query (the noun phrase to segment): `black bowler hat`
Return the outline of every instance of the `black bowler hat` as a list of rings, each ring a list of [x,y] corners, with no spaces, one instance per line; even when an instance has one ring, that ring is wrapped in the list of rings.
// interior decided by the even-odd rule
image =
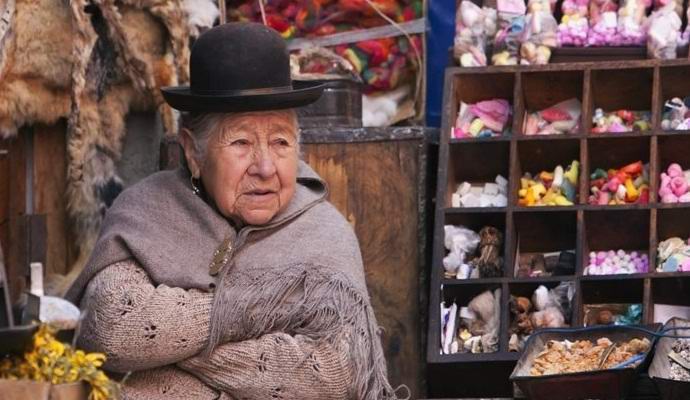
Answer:
[[[161,88],[165,101],[177,110],[195,112],[235,112],[273,110],[300,107],[316,101],[323,91],[323,85],[306,81],[292,81],[290,74],[290,59],[285,40],[274,30],[257,23],[238,22],[221,25],[213,28],[201,35],[192,48],[190,63],[190,85]]]

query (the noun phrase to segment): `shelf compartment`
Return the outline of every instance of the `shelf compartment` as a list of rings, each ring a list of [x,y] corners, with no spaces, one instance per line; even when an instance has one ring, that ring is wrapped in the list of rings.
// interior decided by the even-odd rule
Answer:
[[[534,292],[541,286],[545,286],[549,291],[564,282],[570,282],[576,287],[576,283],[571,279],[563,279],[561,280],[542,280],[516,281],[508,283],[510,297],[508,297],[508,326],[506,327],[507,337],[509,338],[513,335],[512,328],[515,323],[515,316],[510,310],[510,299],[513,297],[525,297],[532,302]],[[566,326],[572,326],[575,320],[574,314],[577,302],[577,293],[575,293],[569,305],[569,309],[564,310],[564,322]],[[532,304],[532,309],[529,313],[530,318],[534,311],[534,304]]]
[[[595,170],[600,168],[606,171],[610,169],[618,169],[635,162],[639,161],[648,166],[650,175],[647,184],[650,190],[648,203],[630,203],[636,206],[644,206],[653,201],[654,195],[651,191],[651,184],[653,169],[650,163],[651,157],[651,141],[649,137],[636,137],[626,136],[624,137],[611,137],[589,138],[587,147],[588,167],[586,173],[583,174],[583,183],[587,194],[587,198],[583,203],[589,203],[589,197],[591,194],[591,175]],[[613,205],[609,207],[618,207]]]
[[[450,119],[447,123],[448,131],[443,134],[452,139],[452,131],[459,113],[460,103],[473,104],[483,101],[495,99],[503,99],[508,101],[513,111],[512,117],[508,122],[508,129],[512,132],[512,123],[514,116],[515,106],[514,101],[515,77],[515,73],[494,73],[474,74],[471,73],[467,74],[458,74],[452,75],[452,90],[449,103],[450,111],[449,115]],[[472,138],[460,139],[463,141],[471,141],[477,139]]]
[[[660,113],[659,122],[660,128],[667,132],[688,132],[688,130],[663,129],[663,118],[664,104],[673,98],[677,97],[682,100],[686,97],[690,96],[690,80],[687,79],[690,74],[690,66],[686,65],[680,66],[668,66],[660,67],[660,80],[661,92],[659,98],[659,104],[655,105],[656,109],[655,111]]]
[[[479,234],[480,230],[486,226],[490,226],[499,230],[502,236],[502,243],[500,247],[500,255],[503,260],[501,277],[505,276],[506,264],[506,214],[503,212],[485,212],[483,213],[461,213],[446,215],[445,220],[445,225],[463,226]],[[479,246],[474,254],[478,255],[480,251]],[[475,255],[471,255],[466,262],[470,260]],[[465,279],[460,281],[475,280],[477,279]],[[446,249],[444,255],[449,254]]]
[[[464,143],[456,143],[449,146],[449,160],[448,179],[446,191],[445,208],[452,208],[452,196],[456,191],[461,183],[466,182],[473,184],[495,183],[496,176],[500,175],[509,180],[510,143],[505,141],[475,142],[468,141]]]
[[[588,114],[593,117],[595,109],[600,108],[606,113],[619,110],[642,111],[652,111],[652,101],[654,68],[619,68],[617,69],[595,69],[591,71],[590,89],[592,94],[592,104]],[[617,133],[590,133],[594,123],[590,120],[587,121],[588,133],[593,136],[618,135]],[[646,133],[651,135],[651,130]]]
[[[578,99],[582,105],[583,99],[584,75],[584,71],[573,70],[567,71],[531,72],[525,72],[521,74],[523,105],[524,103],[524,112],[520,115],[516,115],[520,127],[518,131],[520,136],[530,138],[552,138],[582,134],[584,131],[582,126],[589,126],[583,124],[582,108],[578,122],[578,128],[574,133],[563,135],[540,135],[529,136],[524,134],[525,130],[526,117],[532,113],[544,110],[564,101],[574,98]]]
[[[580,161],[580,141],[577,139],[562,140],[548,141],[543,140],[527,141],[521,141],[517,142],[517,156],[514,162],[512,175],[514,192],[510,196],[514,204],[518,204],[520,185],[520,180],[525,173],[529,173],[534,177],[543,171],[552,172],[560,164],[565,171],[573,161]],[[576,198],[574,203],[578,205],[579,187],[582,181],[582,169],[580,164],[580,167],[578,183],[575,188]]]
[[[457,314],[458,314],[457,323],[454,330],[454,335],[458,335],[459,331],[460,315],[460,309],[463,307],[468,307],[469,303],[476,297],[489,290],[494,296],[497,289],[501,289],[501,283],[493,284],[478,284],[457,286],[451,285],[444,285],[442,292],[442,299],[447,307],[455,303],[458,307]],[[491,354],[498,353],[500,349],[495,352],[487,353],[471,353],[466,351],[453,354],[440,354],[441,337],[439,336],[437,342],[439,345],[439,355],[441,359],[454,356],[459,357],[459,354],[463,354],[463,358],[472,358],[479,357],[483,354]],[[495,300],[499,303],[499,307],[493,309],[499,314],[494,317],[498,319],[497,341],[499,339],[501,322],[501,311],[503,299],[503,293]],[[439,334],[441,332],[439,326]]]
[[[656,210],[657,240],[657,246],[667,240],[675,237],[679,238],[687,243],[688,238],[690,238],[690,208],[664,208]],[[657,272],[657,276],[665,276],[682,274],[682,272],[675,271],[671,272]],[[653,249],[656,250],[655,265],[655,269],[662,261],[657,249]],[[684,273],[690,276],[690,271]]]
[[[653,268],[650,256],[650,209],[622,209],[610,208],[605,210],[588,210],[584,212],[584,236],[582,258],[582,275],[589,262],[589,256],[591,252],[623,250],[627,252],[635,251],[642,254],[646,254],[650,263],[649,266],[650,272]],[[621,277],[625,274],[612,276]]]
[[[677,311],[672,315],[686,318],[690,317],[690,275],[683,276],[677,275],[671,276],[656,277],[651,280],[651,290],[650,309],[653,316],[653,322],[658,323],[665,323],[669,316],[669,311],[663,309],[669,306],[682,307],[681,315],[677,315]]]
[[[582,279],[580,283],[582,300],[582,304],[642,304],[644,297],[644,279],[641,278],[637,279],[618,279],[596,280]]]
[[[463,226],[477,233],[486,226],[491,226],[499,230],[502,236],[502,242],[500,247],[501,257],[503,260],[503,264],[501,267],[502,273],[500,277],[505,276],[506,264],[506,216],[505,212],[484,212],[480,213],[468,213],[446,214],[445,225]],[[478,247],[476,254],[479,254],[480,249]],[[449,252],[446,250],[446,255]],[[475,279],[467,279],[470,280],[477,280]]]
[[[683,170],[690,170],[690,140],[690,136],[683,135],[677,136],[662,136],[657,138],[658,144],[658,166],[656,170],[658,174],[658,202],[665,204],[676,204],[671,202],[667,203],[663,203],[661,173],[666,173],[669,166],[673,163],[678,163]],[[685,204],[690,206],[690,202]]]
[[[513,213],[513,228],[512,241],[510,249],[514,261],[512,266],[511,275],[521,279],[531,279],[526,276],[518,274],[517,266],[520,262],[520,254],[533,253],[548,253],[566,251],[571,251],[575,255],[574,266],[577,267],[578,244],[577,239],[577,211],[554,211],[553,212]],[[551,275],[541,275],[546,278]],[[576,274],[573,270],[571,275]],[[539,277],[534,277],[533,279],[539,279]]]

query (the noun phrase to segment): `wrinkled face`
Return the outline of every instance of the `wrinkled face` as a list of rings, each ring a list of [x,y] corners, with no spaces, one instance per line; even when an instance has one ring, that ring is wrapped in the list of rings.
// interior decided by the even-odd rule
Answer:
[[[298,143],[296,117],[292,110],[229,114],[224,117],[210,137],[203,159],[190,161],[189,152],[185,143],[185,152],[193,174],[201,177],[207,193],[215,203],[219,211],[226,217],[235,219],[251,225],[262,225],[267,223],[278,213],[287,207],[295,191],[298,165]]]

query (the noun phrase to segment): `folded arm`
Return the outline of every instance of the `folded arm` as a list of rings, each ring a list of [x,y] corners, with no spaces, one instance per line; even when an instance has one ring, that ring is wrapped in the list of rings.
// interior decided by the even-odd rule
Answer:
[[[87,312],[82,328],[80,346],[90,351],[104,352],[107,356],[106,369],[118,372],[134,371],[159,367],[186,359],[204,350],[208,339],[210,314],[213,294],[199,291],[168,287],[164,285],[154,286],[147,274],[135,261],[129,260],[108,266],[94,277],[88,286],[80,307]]]
[[[267,398],[317,400],[339,399],[339,400],[351,398],[352,374],[346,340],[337,348],[323,340],[315,341],[300,335],[293,336],[283,333],[265,334],[258,339],[224,344],[217,347],[208,359],[200,355],[178,363],[179,367],[196,376],[210,386],[238,398]]]

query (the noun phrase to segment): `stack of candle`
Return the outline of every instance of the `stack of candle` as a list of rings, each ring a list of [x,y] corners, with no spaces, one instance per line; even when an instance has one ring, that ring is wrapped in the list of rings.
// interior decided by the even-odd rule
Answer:
[[[579,162],[574,160],[565,172],[562,166],[557,166],[553,172],[543,171],[533,177],[527,172],[520,181],[521,185],[518,193],[519,197],[518,204],[522,206],[570,206],[574,204],[576,200],[576,190],[579,173]]]
[[[596,169],[590,176],[590,189],[589,204],[594,205],[646,204],[649,202],[649,169],[648,165],[643,165],[642,161],[638,161],[618,169],[611,169],[607,171],[600,168]]]

